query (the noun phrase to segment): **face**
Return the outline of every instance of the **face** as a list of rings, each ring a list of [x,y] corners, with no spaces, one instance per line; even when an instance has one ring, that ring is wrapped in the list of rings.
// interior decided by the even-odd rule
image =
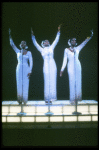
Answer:
[[[26,42],[24,41],[21,42],[21,47],[24,48],[25,48],[26,44]]]
[[[76,44],[76,38],[72,38],[71,43],[72,46],[75,46]]]
[[[45,47],[49,46],[50,44],[48,40],[45,40],[43,44]]]

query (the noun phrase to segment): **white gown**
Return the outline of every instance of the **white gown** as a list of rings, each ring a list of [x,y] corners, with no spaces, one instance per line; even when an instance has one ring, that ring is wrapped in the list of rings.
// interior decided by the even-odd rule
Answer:
[[[54,49],[59,40],[60,34],[60,32],[58,32],[54,41],[49,47],[42,48],[37,42],[34,35],[32,35],[32,40],[35,46],[40,52],[43,58],[44,62],[43,66],[44,82],[44,98],[45,102],[47,100],[53,100],[51,101],[57,100],[57,92],[56,90],[57,86],[56,88],[57,84],[56,86],[57,78],[57,69],[56,64],[54,58]]]
[[[29,75],[27,74],[32,72],[33,63],[32,56],[32,55],[30,51],[29,52],[28,50],[26,55],[22,55],[22,50],[19,50],[15,45],[12,39],[10,39],[10,44],[14,50],[16,52],[17,56],[18,63],[16,69],[16,74],[17,90],[17,95],[18,101],[20,101],[27,102],[28,98],[29,84],[29,80],[27,75]],[[29,59],[29,64],[31,65],[28,65],[28,61]]]
[[[82,49],[91,38],[91,37],[88,39],[87,39],[78,46],[76,47],[74,47],[74,52],[71,52],[67,47],[64,51],[64,55],[63,62],[62,66],[61,71],[65,71],[64,70],[66,66],[67,62],[68,59],[67,72],[68,70],[69,82],[69,86],[70,96],[70,100],[71,102],[77,100],[81,100],[82,98],[82,80],[81,65],[79,59],[78,60],[80,50]]]

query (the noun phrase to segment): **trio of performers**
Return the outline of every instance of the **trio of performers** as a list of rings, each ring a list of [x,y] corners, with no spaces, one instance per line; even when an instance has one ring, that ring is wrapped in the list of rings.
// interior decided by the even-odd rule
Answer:
[[[57,67],[54,58],[54,49],[58,42],[60,37],[60,31],[61,25],[59,25],[57,34],[55,39],[53,43],[52,44],[47,40],[41,42],[41,46],[37,43],[36,39],[32,30],[31,28],[31,37],[34,45],[41,54],[43,58],[44,62],[43,65],[44,85],[44,98],[46,105],[49,101],[51,103],[56,100],[57,100]],[[92,37],[93,36],[93,32],[91,29],[91,35],[90,37],[86,37],[88,38],[78,46],[77,47],[76,38],[74,38],[74,37],[68,40],[68,43],[70,47],[65,49],[64,51],[64,55],[63,62],[60,73],[60,77],[61,77],[66,66],[67,62],[68,62],[67,68],[69,79],[70,100],[71,103],[75,103],[76,100],[80,100],[82,99],[81,76],[81,65],[79,59],[78,60],[80,50],[81,50]],[[18,62],[16,69],[16,73],[17,89],[17,95],[18,103],[21,104],[24,102],[25,106],[28,100],[29,82],[29,80],[30,76],[32,72],[33,64],[33,60],[32,53],[29,51],[27,51],[28,47],[25,41],[22,41],[20,45],[21,50],[16,47],[12,39],[11,35],[11,31],[9,28],[9,36],[10,44],[16,53]],[[29,60],[29,65],[28,63]]]

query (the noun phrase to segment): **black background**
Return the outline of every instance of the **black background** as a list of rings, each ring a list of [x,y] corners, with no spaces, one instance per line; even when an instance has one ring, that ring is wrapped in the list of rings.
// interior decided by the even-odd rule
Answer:
[[[44,91],[43,68],[43,59],[39,51],[35,47],[32,42],[31,37],[31,27],[32,27],[38,43],[41,44],[41,41],[47,39],[52,43],[56,36],[57,31],[59,24],[62,24],[60,40],[54,50],[54,57],[56,62],[57,68],[57,100],[69,100],[69,84],[68,80],[67,67],[65,70],[62,79],[59,75],[60,70],[62,65],[64,50],[68,46],[67,42],[69,38],[73,36],[77,38],[78,45],[86,39],[91,34],[90,30],[93,29],[94,33],[93,37],[81,51],[79,57],[81,63],[82,69],[82,99],[92,99],[97,100],[97,54],[98,48],[97,44],[98,20],[98,3],[90,2],[30,2],[3,2],[2,5],[2,100],[17,100],[16,81],[16,73],[17,59],[16,54],[10,45],[9,38],[8,30],[11,29],[11,33],[13,40],[15,44],[18,48],[22,40],[26,41],[29,48],[28,50],[32,52],[33,60],[33,67],[32,74],[30,79],[29,92],[29,100],[44,100]]]

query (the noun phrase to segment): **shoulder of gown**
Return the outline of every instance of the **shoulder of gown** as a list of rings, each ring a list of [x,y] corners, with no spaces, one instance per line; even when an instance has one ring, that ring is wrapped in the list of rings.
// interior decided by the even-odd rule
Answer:
[[[31,51],[27,51],[27,52],[29,55],[32,54]]]
[[[70,48],[65,48],[64,52],[65,50],[66,54],[67,52],[69,49]]]

